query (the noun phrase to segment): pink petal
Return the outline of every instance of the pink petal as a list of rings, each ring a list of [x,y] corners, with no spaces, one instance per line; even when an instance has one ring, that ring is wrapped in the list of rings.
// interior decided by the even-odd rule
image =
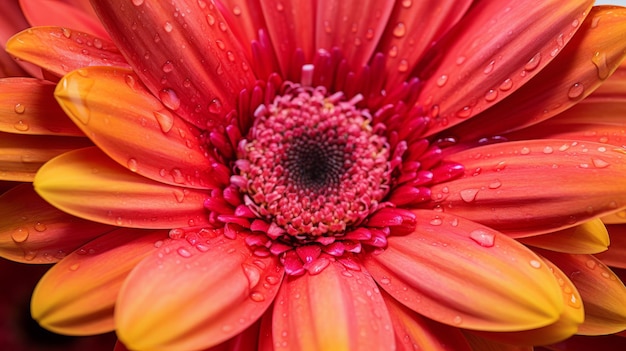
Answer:
[[[62,1],[46,0],[19,0],[22,9],[31,26],[62,26],[66,28],[86,32],[104,38],[109,38],[103,27],[91,9],[77,6],[70,1],[67,4]]]
[[[258,38],[259,30],[265,29],[265,19],[261,7],[270,1],[265,1],[261,3],[258,1],[247,1],[243,2],[236,0],[222,0],[215,4],[220,7],[221,12],[226,20],[234,35],[241,44],[249,60],[253,57],[250,43]],[[288,2],[287,6],[291,6]]]
[[[467,0],[444,1],[436,0],[424,1],[396,1],[394,10],[389,19],[383,36],[376,51],[386,54],[386,85],[388,89],[392,88],[406,80],[412,72],[412,68],[416,66],[423,57],[425,52],[445,33],[461,19],[473,1]]]
[[[550,64],[525,85],[521,87],[501,104],[497,104],[478,116],[450,131],[451,135],[458,135],[467,140],[477,139],[486,135],[498,135],[546,120],[566,110],[579,102],[596,89],[619,65],[626,55],[626,43],[623,39],[626,35],[626,8],[622,9],[611,7],[594,7],[575,36]],[[502,94],[502,89],[488,90],[487,94]],[[556,55],[556,51],[550,54]],[[596,116],[600,113],[595,111]]]
[[[115,46],[108,40],[81,32],[59,27],[38,27],[25,30],[13,36],[7,43],[7,51],[12,55],[22,60],[33,63],[57,76],[62,76],[72,70],[88,66],[109,66],[128,67],[126,61]]]
[[[434,203],[447,211],[483,224],[514,236],[524,236],[558,230],[576,225],[597,217],[617,210],[625,206],[626,184],[623,180],[626,164],[623,150],[596,143],[556,140],[536,140],[530,141],[511,142],[489,145],[468,150],[449,156],[448,160],[463,164],[466,170],[465,177],[431,187]]]
[[[205,146],[200,143],[198,130],[170,112],[138,82],[138,77],[129,70],[103,67],[91,67],[72,72],[62,79],[56,89],[55,95],[61,106],[73,120],[105,153],[126,168],[154,180],[169,184],[197,188],[205,188],[219,184],[214,178],[210,161],[206,156]]]
[[[22,135],[0,132],[0,180],[24,181],[29,182],[33,180],[36,172],[47,161],[65,152],[92,145],[86,138],[71,138],[58,136],[32,135]]]
[[[139,264],[128,278],[121,292],[116,308],[116,325],[119,337],[130,349],[148,349],[173,350],[203,349],[220,343],[236,335],[258,320],[275,298],[284,272],[275,257],[260,258],[252,254],[242,238],[234,240],[225,238],[221,233],[205,231],[201,238],[202,244],[195,247],[182,240],[174,240],[161,246],[159,251]]]
[[[138,7],[124,0],[112,1],[93,1],[94,7],[114,41],[123,53],[135,71],[153,94],[159,97],[168,108],[175,111],[188,121],[201,128],[212,128],[217,125],[225,124],[224,115],[236,107],[236,97],[243,88],[252,86],[255,79],[243,52],[220,12],[212,2],[192,0],[176,0],[165,2],[143,1]]]
[[[52,263],[58,261],[84,243],[114,229],[109,226],[76,218],[58,210],[50,205],[38,196],[34,191],[31,184],[23,184],[13,188],[0,196],[0,211],[2,215],[0,227],[0,256],[16,261],[30,263]]]
[[[394,5],[394,1],[366,0],[318,0],[316,18],[315,45],[317,49],[324,49],[328,51],[336,47],[340,49],[343,55],[347,60],[349,66],[353,71],[358,71],[368,62],[374,51],[378,42],[382,35]]]
[[[307,274],[297,277],[289,276],[283,284],[274,304],[272,328],[273,332],[274,350],[383,350],[394,346],[394,335],[387,309],[376,284],[367,272],[349,270],[338,262],[332,262],[317,275]]]
[[[434,60],[438,65],[424,85],[421,101],[433,114],[433,125],[428,134],[434,134],[473,116],[499,101],[527,82],[547,65],[553,58],[552,52],[562,49],[579,27],[594,2],[590,0],[563,1],[555,0],[538,2],[516,2],[514,7],[509,1],[484,1],[477,3],[461,21],[444,45],[438,49],[441,56]],[[497,96],[486,98],[491,90],[499,92]],[[508,89],[509,81],[513,85]],[[503,85],[507,89],[500,89]]]
[[[561,291],[552,273],[539,257],[516,241],[489,228],[453,215],[417,209],[415,213],[419,219],[414,233],[403,236],[389,236],[389,245],[383,253],[369,255],[364,261],[364,265],[380,285],[393,297],[416,312],[439,322],[462,328],[493,331],[515,331],[539,328],[555,322],[563,308]]]
[[[12,35],[28,27],[28,24],[22,13],[17,1],[0,1],[0,11],[3,15],[0,24],[0,48],[4,49],[0,51],[0,78],[15,76],[28,76],[28,75],[13,58],[4,51],[6,42]],[[35,72],[39,72],[38,68]]]
[[[114,329],[113,311],[120,288],[130,271],[145,257],[156,250],[155,243],[167,238],[167,231],[144,231],[133,229],[118,229],[90,242],[66,257],[50,269],[40,281],[33,294],[32,303],[32,316],[45,328],[58,333],[73,335],[86,335],[103,333]]]
[[[98,222],[127,227],[159,229],[206,225],[208,220],[202,203],[208,194],[204,191],[184,188],[158,183],[133,173],[118,165],[96,148],[87,148],[64,154],[47,163],[39,171],[34,181],[35,190],[47,201],[56,207],[75,216]]]
[[[55,87],[53,83],[33,78],[6,78],[0,80],[0,131],[14,133],[83,136],[84,135],[59,107],[53,96]]]
[[[567,253],[586,254],[591,254],[606,251],[610,242],[608,233],[604,225],[600,219],[594,219],[575,226],[554,232],[516,239],[524,244],[554,251]]]

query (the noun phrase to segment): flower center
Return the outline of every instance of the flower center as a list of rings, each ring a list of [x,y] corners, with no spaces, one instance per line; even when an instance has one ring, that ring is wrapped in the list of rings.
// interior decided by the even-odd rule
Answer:
[[[369,112],[356,107],[360,96],[344,102],[341,92],[328,96],[322,87],[314,88],[292,85],[271,104],[261,105],[255,112],[255,120],[248,137],[239,144],[239,158],[235,164],[239,172],[236,181],[244,195],[244,202],[258,217],[276,225],[289,235],[298,238],[300,242],[312,241],[315,237],[342,235],[350,228],[359,225],[376,209],[389,190],[391,168],[389,162],[390,154],[389,145],[379,129],[372,127]]]

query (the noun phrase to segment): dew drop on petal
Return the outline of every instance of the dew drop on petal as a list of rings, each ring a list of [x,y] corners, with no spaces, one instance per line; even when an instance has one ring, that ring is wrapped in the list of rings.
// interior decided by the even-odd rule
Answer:
[[[593,160],[592,158],[592,164],[597,168],[605,168],[609,166],[610,164],[607,162],[601,159],[594,158]]]
[[[477,189],[465,189],[460,191],[460,196],[462,200],[468,203],[474,201],[479,190]]]
[[[483,72],[486,74],[488,74],[492,72],[494,68],[495,62],[496,61],[492,61],[484,68]]]
[[[144,2],[144,0],[132,0],[133,5],[137,6],[141,6]]]
[[[259,292],[253,292],[250,294],[250,298],[254,301],[257,302],[261,302],[265,300],[265,295]]]
[[[154,111],[153,114],[157,121],[162,131],[162,132],[167,133],[170,131],[173,126],[174,122],[174,118],[168,111],[164,110],[160,111]]]
[[[393,31],[393,35],[398,38],[399,38],[403,37],[406,33],[406,27],[404,23],[399,21]]]
[[[172,24],[169,22],[165,22],[164,26],[164,30],[169,33],[172,32],[173,28]]]
[[[487,102],[491,102],[497,99],[498,95],[498,91],[493,89],[489,89],[491,90],[488,90],[484,97],[484,98]]]
[[[568,92],[568,96],[570,99],[574,99],[578,98],[583,94],[584,90],[584,86],[580,83],[575,83],[569,88]]]
[[[453,324],[458,325],[462,324],[463,321],[461,316],[455,316],[453,319]]]
[[[182,257],[187,258],[191,257],[191,255],[192,255],[190,251],[183,247],[181,247],[177,249],[177,253]]]
[[[11,237],[13,241],[17,243],[21,243],[27,240],[29,236],[29,231],[27,228],[21,227],[15,230],[11,233]]]
[[[530,260],[529,263],[531,266],[532,267],[538,269],[542,267],[541,262],[540,262],[537,260]]]
[[[604,80],[608,77],[610,73],[607,62],[607,58],[605,53],[596,52],[592,57],[592,61],[595,66],[597,71],[597,75],[600,80]]]
[[[513,81],[509,78],[507,78],[500,84],[499,89],[502,91],[506,91],[510,90],[513,86]]]
[[[133,172],[137,172],[137,160],[133,158],[129,158],[127,162],[127,168],[131,171]]]
[[[19,103],[18,103],[14,105],[14,109],[15,113],[19,114],[23,114],[25,111],[25,106],[23,104]]]
[[[20,120],[13,125],[16,130],[23,132],[27,131],[30,129],[30,125],[26,122],[22,120]]]
[[[171,61],[167,61],[163,64],[162,69],[162,70],[164,73],[168,73],[173,71],[174,70],[174,66],[172,62]]]
[[[47,230],[47,226],[44,224],[40,222],[38,222],[34,225],[34,229],[39,232],[45,232],[43,231]]]
[[[390,279],[385,277],[380,279],[380,284],[385,285],[387,285],[391,283]]]
[[[482,229],[477,229],[470,232],[470,238],[474,241],[480,245],[484,247],[493,247],[494,245],[495,239],[495,235]]]
[[[440,226],[443,222],[441,218],[437,217],[433,219],[430,222],[431,225],[436,226]]]
[[[408,71],[408,61],[406,59],[402,59],[399,64],[398,67],[398,71],[400,72],[404,72]]]
[[[542,54],[538,53],[530,59],[523,68],[527,71],[531,71],[537,68],[541,60],[541,55]]]
[[[439,87],[443,87],[446,83],[448,80],[448,75],[444,75],[446,74],[442,75],[437,79],[437,82],[436,82]]]
[[[159,93],[159,97],[162,103],[168,108],[172,110],[177,110],[180,106],[181,102],[180,99],[174,90],[167,88],[166,89],[162,89]]]
[[[218,98],[214,98],[209,104],[208,108],[209,112],[213,114],[217,114],[221,113],[222,109],[222,105],[221,102]]]
[[[259,268],[253,265],[243,263],[242,266],[243,271],[248,281],[250,289],[256,286],[257,286],[259,282],[261,277],[261,273]]]

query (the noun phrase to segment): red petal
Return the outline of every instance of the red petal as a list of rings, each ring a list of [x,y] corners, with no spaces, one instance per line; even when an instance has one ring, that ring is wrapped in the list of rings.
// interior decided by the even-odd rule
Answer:
[[[216,232],[202,236],[203,248],[190,246],[187,241],[175,240],[162,245],[158,253],[151,256],[138,265],[128,278],[121,292],[116,309],[116,325],[120,339],[131,349],[187,350],[204,348],[218,344],[241,332],[256,321],[271,304],[279,288],[283,272],[275,257],[260,258],[252,254],[242,238],[231,240]]]
[[[461,19],[473,1],[467,0],[444,1],[436,0],[423,1],[396,1],[394,10],[388,22],[383,36],[376,51],[386,54],[386,85],[389,90],[407,79],[416,65],[428,49],[445,33]]]
[[[203,201],[207,195],[204,191],[182,188],[158,183],[128,171],[111,160],[96,148],[87,148],[64,154],[47,163],[38,172],[34,182],[35,189],[42,197],[59,209],[76,216],[98,222],[127,227],[160,229],[206,225],[208,220],[203,205]]]
[[[56,156],[65,152],[92,145],[86,138],[74,138],[55,136],[22,135],[0,132],[0,179],[4,180],[23,181],[29,182],[33,180],[36,172],[44,163]]]
[[[622,181],[626,170],[626,160],[623,149],[612,149],[603,144],[587,143],[558,140],[537,140],[495,144],[468,150],[452,155],[447,159],[464,165],[466,173],[463,178],[431,187],[434,202],[447,211],[483,224],[514,236],[525,236],[553,231],[576,225],[626,206],[626,182]]]
[[[608,233],[604,225],[600,219],[594,219],[577,226],[550,233],[522,238],[517,239],[524,244],[559,252],[582,254],[591,254],[606,251],[610,242]]]
[[[31,184],[24,184],[15,187],[0,196],[0,211],[2,215],[0,227],[0,255],[5,258],[21,262],[34,263],[54,263],[84,243],[113,229],[109,226],[76,218],[58,210],[50,205],[38,196],[34,191]]]
[[[525,346],[506,344],[483,338],[468,332],[464,333],[466,338],[469,342],[473,350],[482,351],[532,351],[536,349],[531,346]]]
[[[84,136],[84,135],[59,107],[53,96],[55,85],[49,82],[32,78],[6,78],[0,80],[0,130],[4,132],[15,133]]]
[[[115,42],[151,92],[160,98],[166,106],[180,114],[183,118],[201,128],[205,128],[226,123],[224,116],[236,107],[236,98],[241,90],[252,85],[255,79],[240,47],[221,14],[212,2],[192,0],[176,0],[165,2],[156,2],[146,1],[137,6],[125,0],[93,1],[94,7]]]
[[[120,289],[127,275],[144,257],[156,250],[155,243],[167,238],[167,231],[143,231],[132,229],[118,229],[92,241],[66,257],[50,269],[40,281],[34,292],[31,304],[33,318],[46,328],[57,333],[73,335],[86,335],[103,333],[114,329],[113,310]]]
[[[622,224],[607,225],[607,229],[610,234],[611,242],[608,251],[596,255],[596,257],[603,261],[606,264],[615,267],[626,269],[626,225]]]
[[[384,350],[394,345],[394,336],[390,318],[379,290],[370,275],[364,271],[347,270],[343,265],[337,262],[332,262],[317,275],[307,274],[297,277],[289,276],[283,284],[274,304],[273,319],[273,338],[275,350]]]
[[[389,245],[383,253],[368,256],[364,264],[375,279],[389,294],[414,311],[440,322],[462,328],[495,331],[516,331],[543,327],[556,321],[563,308],[561,291],[553,275],[537,255],[514,240],[491,229],[456,216],[430,211],[418,210],[414,212],[420,219],[414,233],[404,236],[389,236]]]
[[[440,47],[442,57],[433,61],[440,63],[424,86],[421,101],[429,109],[438,111],[434,117],[434,124],[428,134],[433,134],[463,121],[499,101],[524,84],[550,62],[554,56],[551,53],[562,48],[570,39],[575,32],[593,4],[591,0],[566,1],[552,0],[537,2],[517,2],[513,7],[509,1],[484,1],[477,3],[455,28],[453,36],[446,39],[450,45]],[[503,83],[507,85],[512,82],[512,89],[500,89]],[[485,98],[492,91],[500,91],[496,96]]]
[[[28,74],[19,66],[17,62],[4,51],[6,42],[11,36],[29,26],[21,11],[21,10],[17,1],[0,1],[0,13],[2,13],[2,21],[0,21],[0,48],[3,48],[0,51],[0,77],[21,76],[28,76]]]
[[[626,10],[613,7],[594,7],[576,35],[557,57],[533,79],[500,104],[498,104],[449,132],[453,135],[460,135],[466,140],[478,139],[487,135],[498,135],[525,127],[553,117],[579,102],[599,86],[619,65],[626,55]],[[495,88],[486,94],[499,94],[503,92]],[[601,112],[595,111],[596,116]]]
[[[64,110],[95,144],[116,161],[130,170],[160,182],[188,187],[203,188],[214,186],[211,164],[205,155],[205,146],[200,144],[197,130],[169,111],[140,84],[136,75],[127,70],[102,67],[91,67],[72,72],[61,80],[55,92],[56,97]]]
[[[67,28],[85,32],[104,38],[108,38],[108,35],[99,21],[93,12],[90,8],[82,8],[71,3],[69,4],[56,0],[19,0],[22,9],[26,17],[32,26],[62,26]]]
[[[62,76],[72,70],[88,66],[109,66],[128,67],[128,65],[117,49],[110,41],[81,32],[59,27],[38,27],[28,29],[13,36],[7,43],[7,52],[25,61],[31,62],[58,76]]]
[[[329,51],[336,47],[340,49],[343,55],[347,60],[349,66],[352,70],[357,71],[368,62],[374,51],[378,42],[382,35],[394,5],[394,1],[366,0],[317,0],[315,40],[316,49],[324,49]]]
[[[259,34],[259,30],[265,29],[265,20],[261,7],[270,1],[265,1],[261,3],[257,1],[247,1],[243,2],[236,0],[222,0],[215,4],[221,7],[221,12],[227,21],[235,36],[242,45],[242,49],[246,51],[248,59],[253,58],[250,44],[253,40],[257,40]],[[287,6],[292,5],[288,2]]]

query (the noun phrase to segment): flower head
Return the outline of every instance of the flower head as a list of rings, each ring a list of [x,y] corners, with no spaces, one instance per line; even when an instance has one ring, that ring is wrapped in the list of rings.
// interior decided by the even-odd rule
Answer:
[[[315,1],[93,1],[96,18],[83,13],[78,28],[34,26],[10,38],[6,48],[11,55],[42,67],[45,79],[5,78],[0,89],[22,107],[22,133],[5,131],[11,145],[58,148],[34,166],[5,172],[8,180],[34,181],[34,192],[28,184],[14,187],[0,198],[5,215],[1,255],[20,261],[59,261],[38,284],[33,297],[33,315],[42,325],[54,331],[81,335],[115,330],[128,349],[202,349],[232,343],[278,349],[398,349],[447,343],[460,350],[505,344],[548,345],[578,333],[585,335],[611,334],[626,329],[625,286],[595,253],[608,249],[608,235],[602,220],[622,224],[626,198],[623,116],[611,111],[624,105],[625,8],[592,6],[590,1],[505,2]],[[51,107],[56,126],[42,120],[43,112],[21,98]],[[613,249],[607,252],[606,262],[620,267],[621,259],[611,261]]]

